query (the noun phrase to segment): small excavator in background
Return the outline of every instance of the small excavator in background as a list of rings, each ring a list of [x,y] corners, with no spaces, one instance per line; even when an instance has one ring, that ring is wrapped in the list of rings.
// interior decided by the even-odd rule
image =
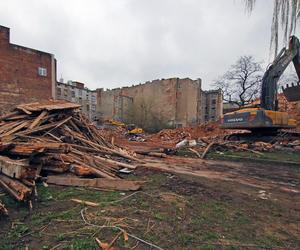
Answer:
[[[220,127],[224,129],[242,129],[249,130],[254,134],[266,135],[267,134],[277,134],[280,129],[291,129],[296,127],[296,120],[288,118],[287,112],[282,112],[278,111],[277,88],[278,90],[277,83],[280,77],[289,64],[289,63],[293,62],[298,78],[300,80],[300,44],[298,38],[292,35],[289,40],[289,44],[288,49],[283,48],[273,62],[268,68],[263,77],[261,90],[260,103],[257,107],[246,108],[233,112],[225,114],[221,120]]]
[[[122,127],[126,129],[127,130],[126,134],[129,136],[136,136],[140,135],[144,133],[144,131],[143,129],[138,127],[134,124],[126,124],[122,122],[110,119],[111,120],[105,120],[105,122],[106,124],[118,127]]]

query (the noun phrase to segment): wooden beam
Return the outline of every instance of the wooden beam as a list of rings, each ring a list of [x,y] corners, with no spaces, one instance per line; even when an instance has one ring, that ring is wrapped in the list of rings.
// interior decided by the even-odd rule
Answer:
[[[29,127],[29,129],[31,129],[35,128],[48,113],[48,112],[44,110],[45,111],[41,112],[39,116],[33,121]]]
[[[140,189],[143,182],[139,181],[121,180],[114,180],[103,178],[98,178],[90,179],[71,177],[65,177],[51,175],[47,177],[47,183],[52,184],[67,186],[93,187],[97,188],[101,188],[114,190],[129,191],[135,191]]]

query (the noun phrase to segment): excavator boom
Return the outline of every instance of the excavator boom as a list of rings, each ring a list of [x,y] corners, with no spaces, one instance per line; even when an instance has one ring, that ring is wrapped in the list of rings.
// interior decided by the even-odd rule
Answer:
[[[278,111],[277,94],[277,88],[278,90],[277,84],[279,79],[289,64],[293,62],[298,77],[300,80],[300,55],[299,50],[300,46],[298,38],[294,36],[292,36],[289,41],[289,45],[288,49],[284,48],[280,51],[279,55],[276,57],[274,61],[269,67],[265,73],[262,80],[261,98],[261,103],[260,107],[267,110],[271,110]]]

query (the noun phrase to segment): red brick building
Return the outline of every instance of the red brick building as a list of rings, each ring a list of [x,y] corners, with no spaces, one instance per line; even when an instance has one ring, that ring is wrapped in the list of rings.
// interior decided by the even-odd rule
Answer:
[[[0,111],[7,110],[17,104],[25,102],[32,102],[55,97],[56,71],[56,61],[53,54],[48,53],[10,43],[10,29],[6,27],[0,26]]]

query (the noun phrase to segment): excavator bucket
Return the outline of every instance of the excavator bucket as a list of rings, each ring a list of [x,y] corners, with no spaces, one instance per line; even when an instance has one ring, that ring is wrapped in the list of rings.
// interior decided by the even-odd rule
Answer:
[[[294,85],[292,82],[292,86],[289,86],[287,83],[286,87],[282,87],[283,93],[287,100],[287,101],[291,102],[300,101],[300,85],[298,81],[297,85]]]

